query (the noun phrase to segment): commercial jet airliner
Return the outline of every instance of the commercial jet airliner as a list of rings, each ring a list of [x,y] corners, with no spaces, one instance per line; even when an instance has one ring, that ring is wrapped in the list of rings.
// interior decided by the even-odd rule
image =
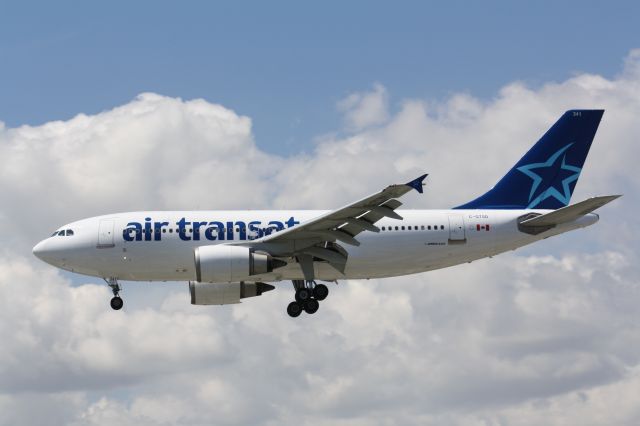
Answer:
[[[103,278],[112,289],[111,308],[122,309],[119,280],[146,281],[188,281],[192,305],[232,304],[274,289],[272,283],[289,280],[293,283],[295,298],[287,307],[289,316],[296,317],[303,312],[314,314],[328,294],[328,287],[318,281],[335,282],[339,280],[393,277],[430,271],[496,255],[549,237],[594,224],[600,217],[592,211],[620,197],[616,195],[600,196],[568,205],[604,110],[571,110],[566,112],[494,187],[476,199],[449,210],[399,210],[401,197],[413,190],[422,193],[426,174],[404,184],[391,185],[377,193],[332,211],[291,210],[287,211],[146,211],[111,214],[73,222],[61,227],[34,247],[33,252],[41,260],[68,271]]]

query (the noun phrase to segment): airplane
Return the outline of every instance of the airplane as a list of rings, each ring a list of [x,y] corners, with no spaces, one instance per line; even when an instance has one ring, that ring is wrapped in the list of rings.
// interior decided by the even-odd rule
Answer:
[[[193,305],[216,305],[240,303],[241,299],[258,296],[275,288],[271,283],[292,281],[295,299],[286,308],[291,317],[315,313],[330,291],[325,283],[342,280],[396,277],[439,269],[497,255],[546,238],[595,224],[600,216],[593,212],[621,195],[596,196],[574,204],[569,203],[604,110],[568,110],[493,188],[472,201],[447,210],[399,210],[401,197],[414,190],[422,194],[426,173],[404,184],[391,185],[376,193],[335,210],[243,211],[144,211],[110,214],[72,222],[61,227],[33,248],[33,254],[45,262],[65,270],[104,279],[114,293],[110,305],[116,311],[123,307],[119,280],[142,281],[187,281]]]

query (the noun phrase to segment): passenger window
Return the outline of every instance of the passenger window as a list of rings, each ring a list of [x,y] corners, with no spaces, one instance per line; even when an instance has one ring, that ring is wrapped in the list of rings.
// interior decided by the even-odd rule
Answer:
[[[399,228],[398,226],[395,226],[395,227],[396,232]]]
[[[401,226],[401,229],[404,230],[405,230],[405,226]]]
[[[68,236],[72,236],[74,235],[74,231],[70,229],[66,231],[66,235]]]
[[[425,226],[423,224],[421,227],[421,230],[425,230]]]
[[[443,230],[444,230],[444,225],[441,225],[440,229]]]
[[[385,227],[384,226],[380,229],[383,231],[385,231]]]

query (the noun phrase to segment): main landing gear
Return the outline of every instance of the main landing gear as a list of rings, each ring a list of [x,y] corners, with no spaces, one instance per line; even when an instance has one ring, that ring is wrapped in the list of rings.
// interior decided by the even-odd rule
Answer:
[[[111,299],[110,304],[111,308],[115,310],[120,310],[123,306],[123,300],[119,297],[119,293],[121,289],[121,287],[118,282],[116,278],[110,277],[112,278],[106,278],[104,279],[109,286],[112,290],[114,297]]]
[[[322,284],[318,284],[312,280],[292,280],[295,291],[295,300],[288,305],[287,312],[291,317],[297,317],[304,311],[309,314],[315,313],[319,308],[319,302],[325,299],[328,295],[329,291],[326,285]]]

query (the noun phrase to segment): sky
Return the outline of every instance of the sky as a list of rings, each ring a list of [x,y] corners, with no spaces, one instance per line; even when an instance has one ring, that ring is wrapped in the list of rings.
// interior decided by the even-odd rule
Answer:
[[[171,425],[239,424],[440,425],[638,424],[640,383],[640,287],[634,212],[640,207],[640,176],[637,171],[640,101],[640,31],[634,21],[640,8],[633,2],[440,3],[418,2],[325,2],[310,6],[292,2],[143,2],[127,3],[23,2],[3,5],[0,15],[0,227],[0,408],[0,425]],[[463,203],[490,188],[567,108],[604,108],[606,112],[572,199],[619,193],[625,196],[602,209],[599,224],[489,259],[424,274],[380,280],[340,282],[315,315],[291,320],[284,311],[292,296],[290,283],[279,283],[276,290],[234,306],[191,307],[185,283],[124,283],[124,310],[110,310],[108,288],[99,279],[63,273],[33,258],[30,248],[63,223],[109,212],[154,209],[331,209],[395,183],[429,172],[425,194],[405,196],[407,208],[445,208]]]
[[[599,1],[535,2],[393,2],[367,1],[302,3],[298,2],[123,2],[24,2],[3,3],[0,19],[0,53],[2,59],[0,119],[11,126],[69,119],[80,112],[93,114],[123,104],[144,91],[188,99],[202,98],[221,104],[252,118],[259,146],[271,153],[292,153],[312,149],[314,140],[322,134],[338,131],[341,123],[334,104],[350,93],[367,90],[375,83],[382,83],[392,95],[391,109],[397,110],[402,99],[415,97],[439,102],[454,93],[464,92],[483,99],[491,99],[504,84],[518,79],[536,87],[550,81],[561,81],[578,72],[597,72],[609,78],[619,71],[622,59],[638,38],[636,17],[640,14],[638,2],[616,2],[614,6]]]

